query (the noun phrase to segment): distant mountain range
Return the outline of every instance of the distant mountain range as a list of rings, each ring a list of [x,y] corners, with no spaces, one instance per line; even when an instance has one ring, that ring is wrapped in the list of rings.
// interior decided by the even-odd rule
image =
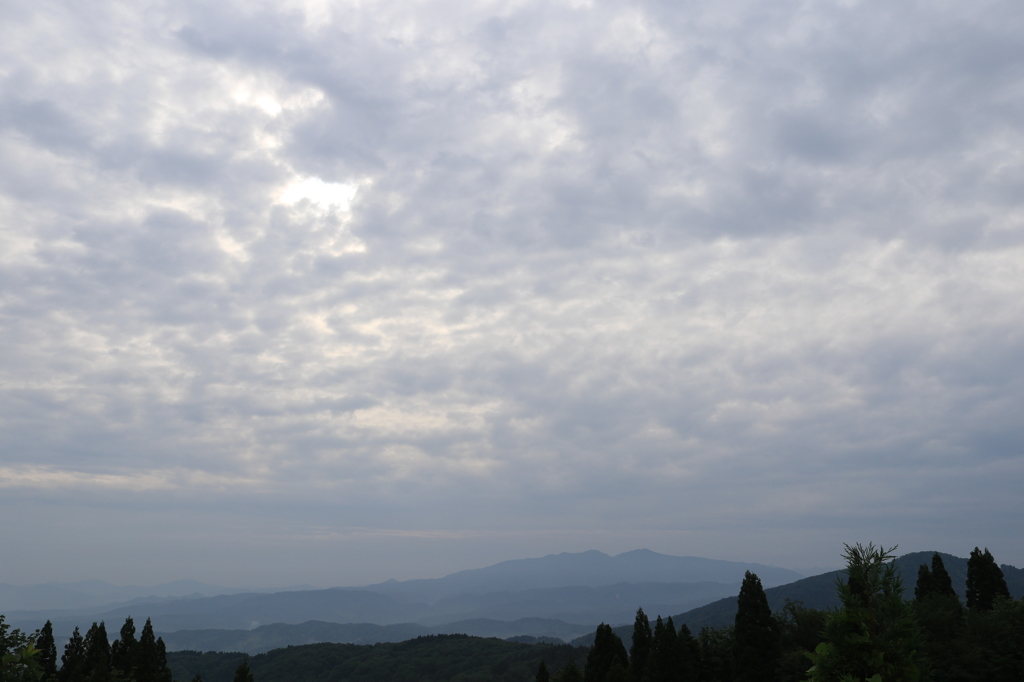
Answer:
[[[82,609],[89,609],[127,602],[146,602],[187,597],[192,598],[258,592],[280,592],[316,589],[308,585],[301,585],[271,589],[258,590],[211,585],[192,580],[185,579],[149,587],[127,586],[117,586],[98,580],[91,580],[68,583],[49,583],[21,586],[0,583],[0,606],[3,612],[33,610],[72,611]]]
[[[803,576],[795,572],[765,565],[663,555],[644,549],[613,556],[594,551],[511,561],[428,580],[392,581],[361,587],[264,593],[219,591],[223,593],[203,597],[197,588],[191,596],[162,598],[154,595],[115,604],[79,606],[82,600],[59,601],[67,586],[55,586],[48,597],[44,586],[35,586],[37,599],[49,599],[50,607],[28,610],[7,610],[8,621],[29,631],[52,619],[57,637],[67,637],[75,626],[86,627],[92,622],[102,620],[115,629],[130,615],[140,622],[149,616],[168,643],[186,640],[186,635],[171,637],[180,631],[240,630],[251,631],[270,624],[306,625],[293,635],[304,642],[318,626],[307,625],[309,621],[338,624],[364,624],[375,627],[344,635],[332,630],[331,641],[387,641],[397,630],[381,630],[387,626],[418,624],[431,633],[462,632],[469,634],[504,633],[545,637],[569,637],[590,631],[597,622],[630,622],[638,605],[654,611],[680,612],[735,593],[746,570],[756,571],[767,585],[785,584]],[[179,587],[211,588],[197,583]],[[99,599],[104,592],[97,587],[93,597]],[[513,631],[498,623],[515,623]],[[189,647],[199,643],[188,635]]]

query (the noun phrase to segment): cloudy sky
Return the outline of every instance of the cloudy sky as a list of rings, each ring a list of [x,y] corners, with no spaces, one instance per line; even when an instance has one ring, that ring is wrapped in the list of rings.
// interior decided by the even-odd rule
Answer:
[[[1018,2],[539,0],[510,1],[188,2],[7,0],[0,15],[0,525],[0,583],[98,578],[143,585],[184,577],[236,585],[343,584],[433,576],[503,560],[563,551],[636,549],[803,567],[837,565],[843,542],[866,541],[963,555],[982,544],[1003,563],[1024,564],[1024,121],[1024,7]]]

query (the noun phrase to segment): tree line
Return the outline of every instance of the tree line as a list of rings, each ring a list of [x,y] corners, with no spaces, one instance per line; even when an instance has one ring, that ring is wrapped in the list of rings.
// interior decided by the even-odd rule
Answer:
[[[600,624],[581,668],[572,657],[573,647],[558,661],[551,657],[560,647],[541,648],[462,636],[422,639],[391,645],[313,645],[280,650],[257,657],[270,679],[298,679],[314,667],[332,679],[448,679],[453,675],[466,679],[534,679],[538,682],[858,682],[1014,682],[1024,680],[1024,599],[1012,600],[1003,573],[989,551],[975,548],[968,559],[964,603],[959,598],[939,553],[920,566],[912,599],[908,602],[892,549],[859,544],[845,547],[846,571],[835,583],[841,606],[827,611],[812,609],[791,601],[773,614],[758,575],[747,572],[741,586],[734,623],[726,628],[703,627],[695,636],[686,625],[658,616],[653,625],[641,608],[637,610],[629,650],[610,625]],[[31,636],[9,627],[0,614],[0,682],[171,682],[166,649],[148,619],[139,638],[129,617],[112,643],[102,622],[94,624],[83,636],[76,627],[59,660],[50,622]],[[235,659],[222,676],[226,682],[234,668],[234,682],[254,682],[247,658]],[[492,671],[489,677],[479,677],[469,669]],[[550,672],[541,657],[560,666]],[[529,668],[514,673],[533,655]],[[505,648],[482,647],[490,642]],[[191,682],[203,682],[197,673]]]
[[[919,569],[912,602],[905,599],[902,580],[893,562],[895,547],[887,550],[870,544],[845,546],[846,577],[836,580],[841,607],[823,612],[789,600],[780,613],[772,613],[759,578],[748,570],[741,585],[733,626],[718,628],[704,627],[695,637],[684,623],[677,630],[671,617],[664,621],[659,615],[653,628],[642,609],[638,609],[629,650],[608,624],[600,624],[582,670],[573,661],[554,674],[542,662],[535,682],[969,682],[1024,682],[1024,599],[1012,601],[1002,571],[988,549],[971,551],[966,582],[966,603],[961,603],[938,552]]]

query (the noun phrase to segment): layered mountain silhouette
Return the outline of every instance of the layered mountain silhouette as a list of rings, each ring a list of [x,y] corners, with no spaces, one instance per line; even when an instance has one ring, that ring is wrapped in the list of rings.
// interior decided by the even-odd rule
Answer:
[[[388,626],[419,624],[429,633],[461,632],[484,635],[570,637],[592,630],[595,622],[630,622],[639,604],[653,611],[679,612],[735,594],[746,570],[756,571],[767,585],[779,585],[803,577],[793,571],[766,565],[664,555],[643,549],[613,556],[596,551],[557,554],[539,558],[508,561],[484,568],[462,571],[438,579],[391,581],[367,586],[269,593],[243,593],[149,599],[94,607],[8,611],[10,623],[32,630],[50,618],[58,635],[70,634],[71,629],[101,620],[115,628],[129,615],[138,620],[150,617],[172,649],[179,640],[198,646],[198,640],[170,635],[182,631],[238,630],[253,631],[270,624],[307,625],[295,643],[306,640],[317,627],[307,622],[366,625],[360,632],[333,630],[329,638],[346,637],[345,641],[387,641],[398,630],[381,630]]]

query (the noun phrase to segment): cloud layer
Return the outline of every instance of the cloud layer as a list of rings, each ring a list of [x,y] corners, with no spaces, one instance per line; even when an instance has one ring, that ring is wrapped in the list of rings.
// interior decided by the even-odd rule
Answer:
[[[1024,327],[1024,14],[1013,4],[827,2],[318,2],[295,3],[10,3],[0,25],[0,485],[6,514],[29,513],[37,522],[0,534],[16,551],[0,560],[11,582],[81,577],[226,579],[337,584],[424,574],[561,549],[654,550],[797,565],[836,563],[841,543],[870,540],[962,554],[987,543],[1000,561],[1024,564],[1016,526],[1024,511]],[[56,564],[64,543],[82,543],[84,575]]]

